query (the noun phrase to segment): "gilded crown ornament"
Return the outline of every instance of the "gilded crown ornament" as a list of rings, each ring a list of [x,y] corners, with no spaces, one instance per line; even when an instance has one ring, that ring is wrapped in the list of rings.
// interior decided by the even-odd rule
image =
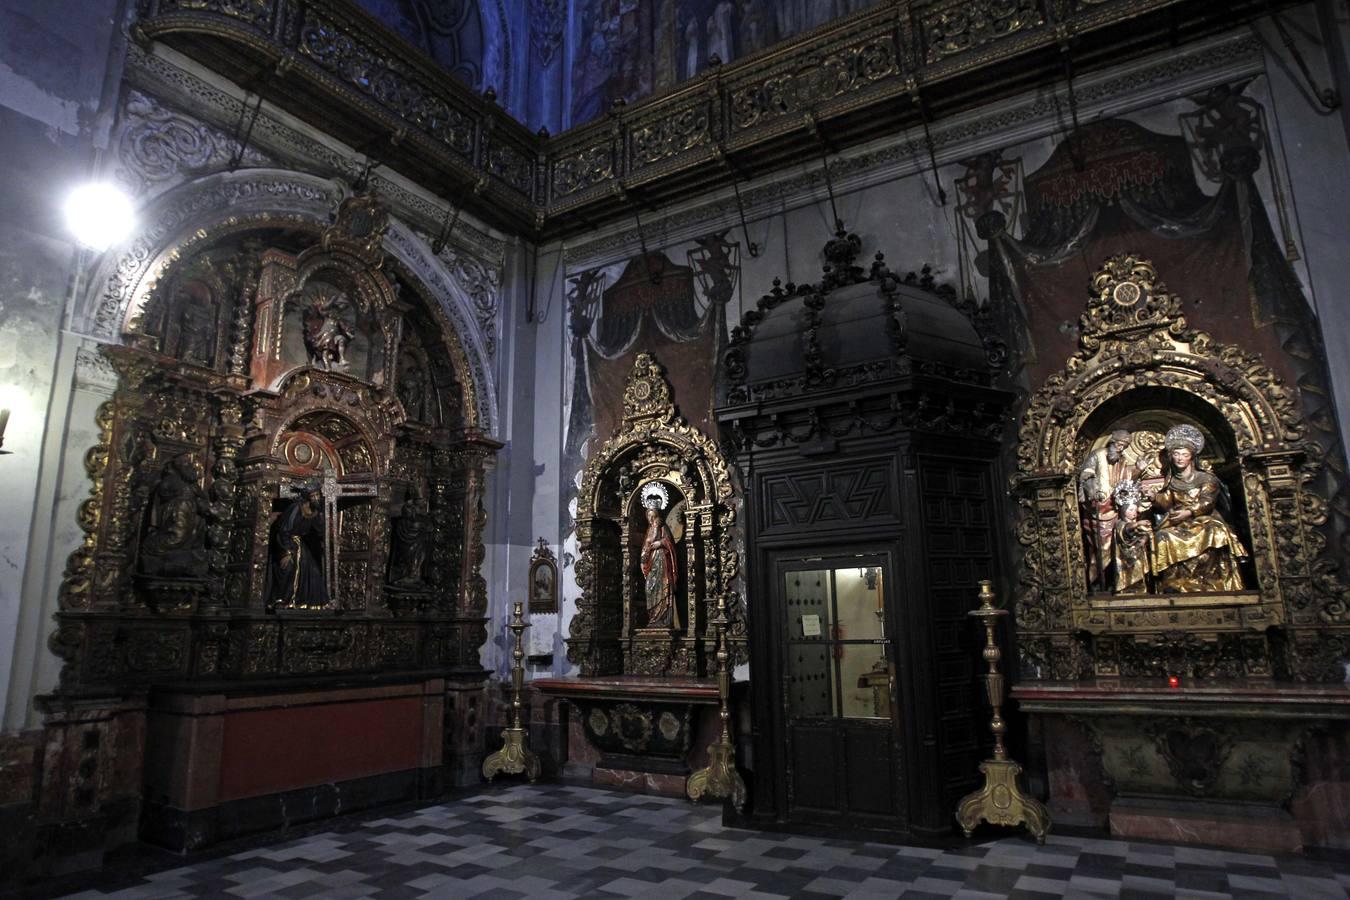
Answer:
[[[640,352],[635,359],[633,369],[626,382],[623,398],[625,421],[652,418],[665,422],[673,417],[674,411],[671,389],[664,376],[664,369],[648,352]]]
[[[1161,326],[1179,334],[1186,330],[1180,299],[1166,290],[1166,286],[1158,281],[1157,273],[1151,262],[1129,254],[1123,254],[1108,259],[1092,280],[1092,296],[1080,321],[1080,340],[1085,348],[1093,349],[1103,340],[1133,340]]]
[[[670,503],[669,491],[664,485],[658,482],[650,482],[641,489],[641,503],[644,508],[660,511],[666,509]]]

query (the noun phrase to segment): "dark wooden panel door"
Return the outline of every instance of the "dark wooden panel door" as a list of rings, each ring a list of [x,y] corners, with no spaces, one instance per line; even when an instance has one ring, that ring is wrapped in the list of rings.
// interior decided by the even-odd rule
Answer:
[[[889,555],[778,560],[774,601],[782,633],[783,667],[781,678],[787,753],[783,756],[788,817],[796,821],[826,824],[846,820],[855,825],[894,828],[903,820],[903,793],[899,788],[899,747],[895,701],[895,653],[887,628]]]

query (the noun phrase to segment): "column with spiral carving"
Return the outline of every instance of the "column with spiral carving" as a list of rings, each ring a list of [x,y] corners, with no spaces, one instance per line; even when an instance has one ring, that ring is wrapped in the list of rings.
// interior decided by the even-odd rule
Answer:
[[[990,580],[981,580],[980,585],[980,606],[968,614],[980,620],[985,630],[984,660],[988,663],[988,671],[984,676],[989,701],[992,708],[990,727],[995,742],[993,758],[985,761],[979,767],[985,779],[984,787],[960,800],[955,816],[967,838],[981,820],[997,825],[1014,826],[1024,823],[1039,843],[1043,843],[1051,824],[1050,816],[1045,806],[1022,791],[1017,781],[1023,767],[1008,757],[1004,741],[1007,726],[1000,711],[1005,698],[1005,679],[997,667],[1002,655],[995,638],[999,618],[1008,615],[1007,610],[993,606],[994,596]]]

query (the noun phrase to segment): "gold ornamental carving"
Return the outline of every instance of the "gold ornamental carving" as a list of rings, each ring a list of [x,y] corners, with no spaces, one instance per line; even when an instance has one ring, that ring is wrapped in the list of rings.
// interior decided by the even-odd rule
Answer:
[[[739,576],[739,557],[731,530],[736,520],[730,471],[715,442],[680,417],[664,369],[651,353],[638,353],[622,394],[624,417],[614,433],[586,464],[578,496],[577,529],[580,552],[575,575],[582,591],[568,641],[568,658],[582,667],[582,674],[703,675],[717,650],[709,628],[718,594],[729,596],[729,641],[734,656],[744,653],[744,623],[733,587]],[[669,576],[657,577],[662,565]]]
[[[1024,677],[1066,679],[1092,675],[1175,675],[1176,657],[1146,653],[1147,635],[1193,629],[1198,656],[1182,667],[1216,677],[1279,674],[1301,680],[1340,680],[1333,653],[1314,648],[1343,646],[1350,624],[1350,596],[1326,536],[1327,501],[1309,487],[1323,462],[1323,449],[1312,442],[1295,392],[1255,355],[1189,327],[1180,298],[1168,291],[1149,260],[1126,254],[1108,259],[1094,276],[1079,330],[1079,350],[1031,396],[1020,430],[1013,490],[1018,504],[1022,588],[1016,613]],[[1102,520],[1100,537],[1093,537],[1081,510],[1085,459],[1123,426],[1114,423],[1143,423],[1119,433],[1126,463],[1138,466],[1125,474],[1114,506],[1125,511],[1133,501],[1152,511],[1155,533],[1141,532],[1140,552],[1154,555],[1152,572],[1174,565],[1175,547],[1161,555],[1156,531],[1171,521],[1165,514],[1179,503],[1199,503],[1193,514],[1215,537],[1243,567],[1218,578],[1175,577],[1178,567],[1107,595],[1093,578],[1109,557],[1094,560],[1114,531],[1119,537],[1111,553],[1119,563],[1131,523]],[[1179,482],[1143,463],[1160,457],[1167,466],[1187,459],[1196,473]],[[1267,640],[1269,628],[1279,625],[1295,638],[1275,645]],[[1222,513],[1215,509],[1215,485],[1235,508]],[[1149,505],[1152,492],[1171,484],[1169,496]],[[1245,521],[1246,535],[1235,535],[1229,525]],[[1218,463],[1223,478],[1208,471]]]

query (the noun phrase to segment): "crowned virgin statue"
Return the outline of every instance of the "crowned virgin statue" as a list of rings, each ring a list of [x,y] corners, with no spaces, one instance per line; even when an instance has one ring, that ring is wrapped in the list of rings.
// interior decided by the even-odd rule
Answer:
[[[678,503],[664,516],[663,511],[669,501],[669,495],[664,486],[653,482],[645,486],[641,494],[647,526],[642,543],[641,568],[645,588],[647,627],[666,627],[674,629],[678,578],[678,560],[676,554],[676,544],[679,539],[667,524],[667,517],[678,521],[683,502]]]
[[[1204,437],[1196,427],[1181,423],[1168,430],[1165,439],[1165,448],[1171,463],[1166,482],[1152,497],[1152,510],[1160,515],[1153,533],[1153,567],[1161,593],[1189,593],[1209,591],[1240,591],[1244,588],[1237,561],[1248,555],[1239,538],[1215,507],[1223,494],[1223,486],[1217,477],[1198,468],[1196,461],[1204,446]]]

